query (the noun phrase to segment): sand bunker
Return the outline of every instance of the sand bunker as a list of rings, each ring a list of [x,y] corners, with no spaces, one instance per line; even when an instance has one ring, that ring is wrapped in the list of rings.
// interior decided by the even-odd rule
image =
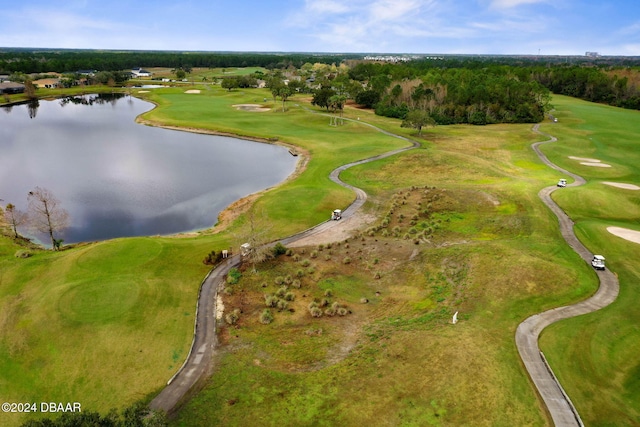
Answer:
[[[640,231],[631,230],[619,227],[607,227],[607,231],[614,235],[622,238],[629,241],[640,244]]]
[[[607,168],[611,167],[611,165],[602,163],[588,162],[580,162],[580,164],[588,166],[597,167]]]
[[[184,92],[187,94],[198,94],[202,91],[198,90],[188,90]]]
[[[258,104],[237,104],[232,106],[239,110],[255,112],[261,112],[270,111],[270,108],[265,108]]]
[[[602,162],[598,159],[588,158],[569,156],[570,159],[575,160],[585,161],[586,162],[598,163]]]
[[[640,186],[639,186],[632,184],[621,183],[611,182],[602,182],[603,184],[619,188],[631,190],[640,190]]]
[[[140,91],[136,92],[138,93],[147,93],[150,91],[146,90],[142,90]]]
[[[602,163],[601,164],[601,160],[597,159],[578,157],[573,156],[569,156],[569,158],[573,160],[577,160],[581,161],[580,164],[588,166],[599,167],[608,168],[612,166],[610,165]]]

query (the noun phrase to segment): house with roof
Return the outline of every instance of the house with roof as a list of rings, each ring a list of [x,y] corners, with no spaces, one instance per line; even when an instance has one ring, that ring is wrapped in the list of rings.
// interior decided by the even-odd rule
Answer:
[[[58,88],[60,84],[60,79],[56,78],[47,78],[43,79],[35,80],[32,83],[38,88]]]
[[[131,76],[132,78],[151,77],[152,73],[148,71],[141,68],[135,68],[131,70]]]
[[[11,94],[24,93],[26,87],[22,84],[8,81],[3,81],[5,82],[0,83],[0,94]]]

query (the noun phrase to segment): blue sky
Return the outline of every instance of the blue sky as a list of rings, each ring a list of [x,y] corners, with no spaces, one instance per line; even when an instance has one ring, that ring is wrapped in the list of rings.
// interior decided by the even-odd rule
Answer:
[[[582,55],[588,50],[607,55],[640,55],[640,0],[289,0],[231,1],[209,0],[142,1],[128,0],[66,0],[62,2],[33,0],[2,5],[0,16],[0,47],[46,47],[65,48],[165,50],[328,52],[483,54]]]

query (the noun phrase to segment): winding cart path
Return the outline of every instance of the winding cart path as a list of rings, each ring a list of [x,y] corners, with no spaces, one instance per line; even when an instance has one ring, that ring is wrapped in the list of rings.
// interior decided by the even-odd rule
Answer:
[[[197,390],[196,386],[202,379],[206,378],[217,343],[216,328],[216,316],[217,292],[224,284],[224,278],[231,268],[239,266],[241,262],[241,255],[235,255],[225,260],[209,273],[202,282],[196,308],[196,318],[192,346],[185,362],[175,375],[170,379],[164,389],[150,402],[149,407],[154,410],[161,410],[172,414],[188,397],[191,390]],[[371,127],[384,134],[410,142],[410,146],[402,148],[341,166],[332,171],[330,175],[331,180],[355,192],[356,198],[343,213],[343,219],[339,221],[328,220],[304,231],[280,240],[281,244],[288,245],[300,240],[321,235],[336,227],[354,215],[366,201],[368,195],[362,190],[343,182],[339,177],[341,172],[353,166],[385,158],[407,150],[419,147],[419,143],[404,137],[390,133],[367,123],[356,121],[360,124]]]
[[[577,411],[550,368],[538,346],[538,341],[540,334],[544,328],[557,321],[596,311],[612,303],[617,297],[619,290],[619,284],[616,276],[608,270],[596,271],[600,282],[600,287],[594,295],[586,300],[570,306],[560,307],[529,317],[518,326],[515,337],[518,350],[521,358],[542,399],[546,405],[556,427],[573,426],[584,426]],[[593,255],[576,237],[573,230],[573,222],[557,204],[551,199],[551,195],[558,187],[552,186],[543,189],[539,192],[539,196],[558,218],[562,235],[567,242],[589,265]],[[565,170],[550,162],[546,156],[540,151],[539,146],[545,143],[558,141],[555,137],[541,132],[537,123],[533,128],[534,131],[550,139],[532,144],[532,147],[542,161],[550,167],[574,178],[575,182],[567,186],[576,186],[583,185],[586,181],[581,177]]]

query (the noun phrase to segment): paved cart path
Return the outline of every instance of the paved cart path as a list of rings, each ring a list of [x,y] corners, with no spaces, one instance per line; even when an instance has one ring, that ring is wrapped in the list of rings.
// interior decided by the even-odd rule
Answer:
[[[529,317],[518,326],[515,337],[518,350],[521,358],[530,376],[549,411],[556,427],[573,426],[583,426],[582,422],[577,411],[550,368],[538,346],[538,339],[543,329],[554,322],[592,312],[600,309],[612,303],[617,297],[619,290],[619,284],[616,276],[608,270],[596,271],[600,282],[600,287],[594,295],[586,300],[570,306],[560,307]],[[573,230],[573,222],[557,204],[551,199],[551,195],[558,187],[552,186],[543,189],[539,192],[539,196],[558,218],[562,236],[567,242],[589,265],[593,255],[576,237]],[[550,139],[536,143],[531,146],[543,162],[552,168],[572,177],[576,181],[566,186],[579,186],[585,183],[584,179],[557,166],[549,161],[539,148],[541,144],[558,141],[556,138],[539,131],[539,125],[534,125],[534,131]]]

